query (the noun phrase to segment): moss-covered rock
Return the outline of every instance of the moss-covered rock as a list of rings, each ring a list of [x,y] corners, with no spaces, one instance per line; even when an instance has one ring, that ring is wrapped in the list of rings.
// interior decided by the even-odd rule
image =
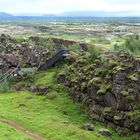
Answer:
[[[104,109],[104,113],[111,113],[113,110],[113,108],[111,107],[105,107]]]
[[[140,99],[140,76],[139,72],[140,66],[140,60],[134,57],[126,51],[114,53],[107,53],[98,57],[94,61],[90,62],[85,62],[85,57],[80,57],[72,66],[73,71],[72,71],[66,76],[72,80],[68,81],[73,84],[73,77],[77,78],[77,82],[74,83],[74,85],[69,86],[70,90],[70,94],[74,99],[77,98],[77,101],[83,102],[88,109],[91,117],[99,121],[106,122],[112,122],[115,126],[122,127],[126,128],[132,131],[137,130],[140,130],[136,123],[138,121],[139,123],[139,113],[135,113],[140,111],[139,103]],[[79,61],[83,65],[78,65]]]
[[[122,96],[127,97],[125,96],[129,96],[129,92],[127,91],[121,91]]]
[[[117,121],[123,120],[122,119],[122,117],[120,116],[114,116],[114,120]]]
[[[133,81],[138,81],[140,78],[140,76],[136,73],[132,73],[128,75],[128,79],[132,80]]]
[[[102,95],[106,94],[106,92],[110,89],[111,89],[112,84],[111,86],[111,84],[101,84],[100,88],[97,93],[98,95]]]

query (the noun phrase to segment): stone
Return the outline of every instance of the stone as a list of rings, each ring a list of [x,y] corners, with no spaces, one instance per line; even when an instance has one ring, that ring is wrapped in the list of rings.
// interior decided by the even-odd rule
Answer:
[[[62,73],[60,73],[57,77],[57,83],[61,84],[59,83],[65,83],[66,75]]]
[[[92,131],[96,130],[95,129],[92,124],[85,124],[82,128],[85,130]]]
[[[38,95],[46,95],[48,92],[48,87],[44,86],[40,86],[38,87],[37,88],[38,93],[39,91]]]
[[[35,85],[31,85],[28,89],[30,92],[37,92],[37,87]]]
[[[118,132],[121,136],[126,137],[130,135],[131,134],[129,130],[125,129],[120,129]]]
[[[112,128],[110,129],[116,130],[116,126],[117,127],[113,122],[108,122],[107,125],[107,127]]]
[[[136,132],[140,132],[140,126],[137,124],[134,129]]]
[[[100,129],[99,132],[101,135],[108,137],[112,136],[111,135],[110,131],[107,129]]]
[[[18,107],[26,107],[26,105],[22,103],[18,105],[20,106]]]
[[[0,53],[0,63],[4,65],[1,65],[0,65],[1,70],[0,71],[5,72],[9,70],[9,67],[13,67],[21,66],[22,68],[25,67],[37,67],[42,63],[46,62],[46,59],[49,58],[50,53],[49,53],[48,49],[40,46],[30,46],[27,38],[25,41],[21,42],[16,41],[16,39],[14,39],[9,36],[3,34],[3,35],[0,36],[0,51],[2,51],[2,53]],[[2,66],[2,69],[1,67]]]
[[[115,95],[114,96],[111,92],[107,92],[104,97],[104,102],[108,105],[106,106],[110,106],[116,108],[117,107],[117,103]]]
[[[28,97],[25,98],[29,100],[33,99],[33,97],[32,96],[28,96]]]

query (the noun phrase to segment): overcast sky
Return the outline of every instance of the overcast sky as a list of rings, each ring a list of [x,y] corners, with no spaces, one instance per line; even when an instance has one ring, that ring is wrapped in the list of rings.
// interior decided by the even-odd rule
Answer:
[[[138,11],[139,14],[140,12],[140,0],[0,0],[0,11],[12,13],[52,13],[60,13],[64,11],[79,11],[90,10],[94,11],[96,10],[113,11]]]

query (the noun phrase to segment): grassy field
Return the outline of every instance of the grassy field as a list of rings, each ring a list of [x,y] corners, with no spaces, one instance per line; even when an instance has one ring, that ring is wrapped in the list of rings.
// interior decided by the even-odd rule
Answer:
[[[88,118],[87,120],[86,114],[80,105],[73,102],[73,101],[69,96],[63,86],[57,84],[55,81],[56,74],[62,70],[53,68],[44,73],[37,74],[35,78],[36,78],[35,83],[37,85],[50,85],[50,90],[46,96],[39,96],[33,93],[25,91],[18,92],[0,93],[0,118],[5,118],[13,121],[21,125],[35,133],[39,134],[43,137],[47,138],[49,140],[103,140],[107,140],[111,138],[101,136],[97,131],[102,128],[107,128],[102,124],[95,122],[91,122]],[[0,139],[5,140],[9,139],[10,140],[30,140],[30,139],[14,129],[4,124],[0,123],[0,126],[2,130],[0,135]],[[112,134],[113,140],[132,140],[132,138],[122,137],[122,138],[116,133],[109,129]],[[95,127],[95,131],[87,131],[82,129],[82,126],[88,123],[93,123],[94,127]]]
[[[32,140],[34,139],[30,138],[21,132],[16,130],[16,129],[13,128],[6,124],[0,123],[0,127],[1,131],[0,136],[0,140]]]
[[[35,75],[35,80],[33,84],[37,86],[46,86],[49,88],[48,92],[46,96],[40,96],[35,93],[33,93],[26,91],[19,91],[21,92],[12,91],[8,92],[10,86],[6,83],[0,84],[0,118],[4,118],[12,121],[26,128],[31,131],[44,137],[48,140],[133,140],[133,137],[121,137],[115,132],[108,128],[102,124],[88,119],[87,114],[81,105],[74,102],[69,96],[67,91],[64,86],[56,83],[56,77],[59,72],[66,71],[64,68],[60,68],[56,67],[49,70],[43,73],[39,73]],[[100,26],[95,26],[94,20],[88,19],[83,22],[82,18],[77,20],[75,24],[75,19],[69,19],[64,22],[64,18],[56,27],[55,18],[51,21],[44,19],[41,20],[32,18],[29,23],[28,19],[22,20],[24,19],[16,19],[12,22],[8,20],[5,21],[1,20],[0,24],[8,24],[7,28],[8,32],[13,33],[19,43],[20,43],[26,38],[33,35],[41,37],[52,38],[54,37],[64,39],[71,40],[79,42],[79,41],[88,43],[94,46],[106,51],[110,50],[114,50],[115,44],[120,49],[125,43],[125,38],[122,37],[121,32],[125,32],[123,34],[139,32],[134,27],[130,30],[128,27],[126,31],[122,30],[119,24],[116,26],[117,22],[113,21],[108,24],[100,24]],[[4,123],[0,123],[1,132],[0,133],[0,140],[33,140],[25,134],[19,131]],[[138,53],[139,41],[135,40],[127,42],[127,48],[131,50],[135,42],[135,50],[132,51]],[[104,137],[99,134],[99,129],[108,129],[112,133],[112,137]],[[87,131],[81,128],[84,125],[88,123],[92,123],[95,128],[95,131]],[[37,28],[44,24],[48,28],[47,32],[42,32]],[[22,22],[22,26],[16,30],[10,31],[12,25],[17,26],[21,24]],[[79,52],[79,47],[75,46],[70,46],[74,52]],[[88,23],[86,27],[92,26],[87,30],[82,30],[86,28],[85,27],[85,23]],[[30,26],[34,26],[33,27],[30,33],[28,31]],[[100,33],[99,35],[92,31],[96,31]],[[26,26],[27,33],[23,30]],[[101,31],[106,27],[106,31]],[[115,33],[119,33],[120,31],[120,35],[116,35]],[[102,21],[98,19],[98,21],[99,23]],[[116,27],[118,27],[118,31],[116,31]],[[133,22],[130,18],[129,20]],[[48,47],[48,43],[46,46]]]

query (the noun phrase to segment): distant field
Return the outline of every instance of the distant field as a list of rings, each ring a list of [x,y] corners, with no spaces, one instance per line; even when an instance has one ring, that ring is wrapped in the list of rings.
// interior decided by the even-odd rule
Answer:
[[[14,36],[18,38],[25,38],[31,36],[51,37],[67,39],[67,40],[71,40],[84,42],[91,43],[102,48],[108,49],[112,50],[114,47],[114,45],[119,45],[123,44],[126,38],[135,34],[139,34],[140,32],[140,18],[138,17],[124,18],[90,18],[79,18],[49,17],[35,17],[37,18],[31,17],[19,17],[17,18],[1,19],[0,22],[0,34],[5,33]]]
[[[26,23],[24,24],[30,23],[28,24],[37,23],[35,24],[41,23],[39,24],[43,23],[43,24],[47,22],[49,23],[50,22],[65,22],[71,24],[73,22],[84,23],[82,22],[87,23],[87,22],[90,23],[104,23],[102,22],[107,23],[139,23],[140,21],[140,17],[26,17],[22,16],[20,17],[5,18],[1,18],[0,23],[4,23],[2,24],[9,23],[13,24],[18,23],[22,23],[22,24]]]

